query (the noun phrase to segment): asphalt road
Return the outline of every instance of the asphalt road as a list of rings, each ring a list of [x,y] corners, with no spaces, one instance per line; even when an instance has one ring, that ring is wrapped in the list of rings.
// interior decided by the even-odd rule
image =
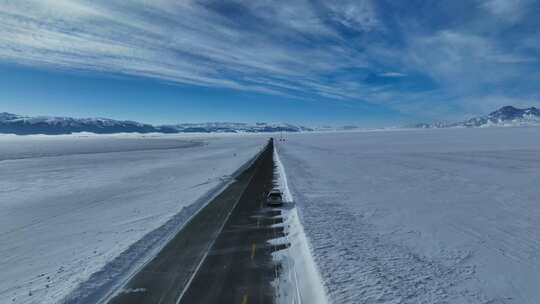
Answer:
[[[227,188],[194,217],[164,248],[158,255],[138,272],[108,303],[115,304],[159,303],[163,304],[214,303],[274,303],[274,291],[271,283],[279,272],[279,266],[271,260],[271,251],[279,249],[268,244],[268,240],[283,235],[283,229],[270,227],[281,221],[281,213],[279,209],[268,208],[265,204],[266,195],[273,185],[273,147],[271,141],[252,166],[247,169]]]

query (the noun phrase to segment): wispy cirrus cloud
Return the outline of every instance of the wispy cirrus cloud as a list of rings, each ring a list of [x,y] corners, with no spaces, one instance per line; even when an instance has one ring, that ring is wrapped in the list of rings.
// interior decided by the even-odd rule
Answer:
[[[173,82],[312,99],[322,98],[379,104],[406,113],[431,103],[432,110],[425,113],[426,117],[446,116],[449,108],[466,113],[475,108],[470,96],[503,96],[497,100],[533,100],[534,90],[533,85],[521,84],[517,90],[514,85],[523,80],[523,72],[538,81],[537,67],[540,50],[535,43],[538,34],[528,29],[538,23],[525,8],[535,5],[531,1],[519,0],[506,1],[488,0],[467,6],[467,1],[437,4],[417,3],[416,7],[391,1],[345,0],[326,2],[318,0],[302,0],[285,3],[273,1],[164,0],[144,1],[96,0],[21,0],[4,2],[0,6],[0,61],[52,68],[98,71],[155,78]],[[509,29],[507,24],[494,23],[493,19],[510,11],[514,25],[520,21],[524,27],[516,30]],[[466,7],[468,19],[458,14]],[[491,32],[487,34],[485,28],[488,24]]]
[[[313,49],[306,44],[309,40],[338,39],[336,33],[322,22],[308,2],[297,1],[295,5],[279,6],[269,2],[259,2],[183,1],[135,1],[128,3],[121,1],[49,1],[10,1],[0,8],[0,58],[5,61],[79,69],[88,69],[160,78],[177,82],[279,94],[302,90],[312,82],[317,82],[316,75],[351,66],[363,65],[358,52],[333,44]],[[267,86],[266,76],[273,85]]]
[[[397,72],[383,72],[385,73],[380,73],[379,76],[383,77],[396,78],[405,77],[408,75],[403,73]]]

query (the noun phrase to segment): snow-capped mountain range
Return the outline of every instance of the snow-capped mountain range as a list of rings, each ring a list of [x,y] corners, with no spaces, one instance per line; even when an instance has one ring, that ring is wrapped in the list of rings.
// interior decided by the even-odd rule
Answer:
[[[157,126],[131,121],[123,121],[104,118],[85,118],[55,117],[43,116],[33,117],[14,114],[4,112],[0,114],[0,133],[21,135],[40,134],[54,135],[59,134],[68,134],[80,132],[89,132],[99,134],[126,133],[152,133],[156,132],[161,133],[214,132],[227,132],[231,133],[246,132],[277,132],[281,131],[292,132],[311,131],[312,129],[306,127],[284,123],[257,123],[253,124],[241,123],[216,122],[204,123],[189,123],[173,125],[167,125]]]
[[[262,122],[251,124],[247,123],[227,122],[186,123],[171,125],[163,125],[157,126],[131,121],[125,121],[103,118],[83,118],[40,116],[33,117],[3,112],[0,116],[0,134],[16,134],[20,135],[41,134],[53,135],[62,134],[69,134],[81,132],[89,132],[99,134],[128,133],[190,133],[194,132],[207,133],[213,132],[220,133],[250,133],[273,132],[300,132],[344,129],[343,130],[358,128],[354,126],[338,128],[325,127],[313,128],[285,123],[266,123]],[[511,106],[505,106],[487,115],[476,117],[460,122],[450,123],[440,122],[427,124],[423,123],[414,125],[411,127],[420,128],[478,127],[505,126],[525,126],[540,125],[540,109],[533,107],[521,109]]]
[[[540,126],[540,109],[533,107],[521,109],[511,106],[505,106],[487,115],[472,118],[461,122],[449,123],[440,122],[436,123],[428,124],[423,123],[415,125],[414,127],[421,128],[438,128],[461,127],[486,127],[509,126],[533,126],[537,125]]]
[[[170,126],[162,126],[161,128],[165,127],[174,129],[180,132],[251,132],[249,133],[258,132],[276,132],[283,131],[290,132],[313,131],[313,129],[307,127],[285,123],[265,123],[261,122],[253,124],[228,122],[210,122],[206,123],[187,123]]]

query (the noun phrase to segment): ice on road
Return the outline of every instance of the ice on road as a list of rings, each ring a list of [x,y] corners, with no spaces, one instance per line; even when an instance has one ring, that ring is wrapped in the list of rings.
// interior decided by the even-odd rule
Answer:
[[[48,137],[6,137],[0,139],[0,303],[57,303],[76,287],[148,233],[161,226],[172,217],[227,180],[240,167],[256,155],[266,143],[266,137],[250,136],[202,138],[150,137],[117,137],[100,136],[87,138],[74,136]]]
[[[335,303],[506,303],[527,304],[540,303],[540,156],[540,128],[491,128],[487,129],[459,129],[337,133],[290,135],[285,142],[279,142],[278,151],[287,172],[289,186],[298,206],[302,223],[331,300]]]

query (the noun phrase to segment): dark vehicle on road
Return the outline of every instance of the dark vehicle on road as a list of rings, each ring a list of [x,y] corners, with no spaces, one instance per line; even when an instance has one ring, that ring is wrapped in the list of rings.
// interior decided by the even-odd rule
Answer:
[[[281,191],[278,189],[272,189],[269,193],[267,197],[267,204],[271,206],[279,206],[283,204],[283,197]]]

